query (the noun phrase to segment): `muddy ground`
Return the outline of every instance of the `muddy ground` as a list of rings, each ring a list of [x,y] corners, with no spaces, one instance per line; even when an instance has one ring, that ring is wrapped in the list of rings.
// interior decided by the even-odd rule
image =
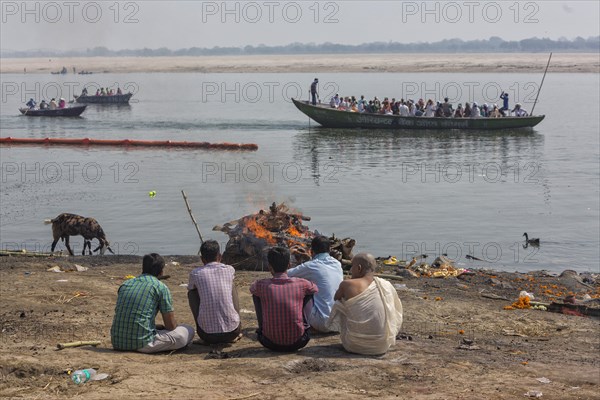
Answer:
[[[257,325],[248,288],[255,279],[268,276],[263,272],[237,272],[236,282],[240,295],[244,336],[241,341],[217,353],[209,347],[195,343],[181,351],[156,355],[112,351],[110,343],[110,331],[117,290],[126,275],[141,273],[140,257],[107,256],[58,258],[0,257],[0,340],[0,397],[37,399],[52,398],[112,399],[144,396],[149,398],[266,399],[400,398],[405,399],[516,399],[533,390],[542,391],[544,399],[600,399],[600,323],[598,319],[533,310],[503,310],[518,297],[519,290],[533,292],[539,300],[548,301],[573,293],[580,299],[586,294],[599,296],[599,284],[582,283],[580,278],[569,275],[559,278],[541,273],[519,274],[478,270],[472,275],[444,279],[426,278],[394,280],[404,307],[404,323],[400,340],[386,355],[377,357],[357,356],[344,352],[337,335],[315,336],[305,349],[293,354],[276,354],[261,347],[254,334]],[[165,282],[172,291],[177,322],[193,325],[193,318],[188,308],[185,285],[189,272],[196,263],[195,257],[166,257],[179,265],[168,264],[165,273],[171,276]],[[68,378],[67,369],[93,368],[109,374],[109,379],[77,385]],[[56,343],[78,340],[101,340],[102,345],[56,350]],[[47,272],[54,265],[68,270],[75,264],[90,268],[83,272]],[[538,382],[541,377],[549,379],[550,383]]]

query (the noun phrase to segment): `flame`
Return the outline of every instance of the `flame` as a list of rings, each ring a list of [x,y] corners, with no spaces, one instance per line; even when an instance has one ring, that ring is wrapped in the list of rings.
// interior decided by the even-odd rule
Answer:
[[[271,245],[275,245],[276,241],[273,237],[272,233],[262,226],[253,218],[248,218],[245,222],[245,228],[257,238],[263,239],[267,241],[267,243]]]
[[[295,226],[291,225],[286,232],[292,236],[299,237],[304,237],[304,236],[300,231],[299,232]]]

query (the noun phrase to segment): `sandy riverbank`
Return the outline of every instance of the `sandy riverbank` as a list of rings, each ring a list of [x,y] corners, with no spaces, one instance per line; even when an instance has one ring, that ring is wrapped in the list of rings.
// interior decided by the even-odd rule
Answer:
[[[23,398],[105,399],[146,397],[151,398],[262,399],[300,398],[321,399],[344,397],[348,399],[379,398],[444,399],[519,399],[530,390],[540,390],[545,399],[596,399],[600,388],[600,323],[597,319],[532,310],[505,310],[522,288],[532,292],[545,302],[568,293],[600,295],[600,285],[586,285],[571,276],[560,278],[537,274],[495,273],[481,270],[473,275],[447,279],[419,278],[393,282],[407,285],[398,291],[404,306],[403,338],[383,357],[365,357],[348,354],[342,348],[337,335],[314,337],[306,348],[294,354],[276,354],[262,348],[255,338],[256,320],[248,288],[253,280],[268,275],[263,272],[237,272],[236,282],[240,295],[244,338],[225,350],[226,359],[212,359],[209,347],[196,344],[172,354],[150,355],[112,351],[109,336],[117,290],[126,275],[140,273],[140,257],[109,256],[104,257],[46,258],[0,257],[1,338],[0,397]],[[166,272],[172,277],[165,281],[172,291],[178,322],[194,324],[187,305],[186,288],[182,286],[195,263],[195,257],[166,257],[181,264],[168,266]],[[111,375],[107,380],[75,386],[63,370],[94,367]],[[56,343],[75,340],[102,340],[100,347],[82,347],[55,351]],[[88,267],[88,271],[59,273],[46,271],[51,266],[73,267],[74,263]],[[458,348],[464,338],[474,340],[471,349]],[[547,377],[552,383],[540,383],[537,378]]]
[[[224,73],[247,73],[252,72],[275,73],[291,72],[324,73],[357,72],[496,72],[510,73],[519,72],[542,73],[546,65],[549,55],[540,53],[532,54],[383,54],[289,55],[230,56],[182,57],[116,57],[46,58],[3,58],[0,67],[0,73],[39,73],[44,74],[61,70],[64,65],[72,75],[72,68],[99,73],[181,72]],[[550,72],[579,73],[600,73],[600,58],[598,54],[582,53],[558,53],[553,55]]]

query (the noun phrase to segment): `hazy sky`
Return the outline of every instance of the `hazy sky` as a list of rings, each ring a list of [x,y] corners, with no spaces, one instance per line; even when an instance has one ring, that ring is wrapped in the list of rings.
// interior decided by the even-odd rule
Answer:
[[[114,50],[126,49],[167,47],[173,49],[197,47],[258,45],[285,45],[293,42],[314,43],[328,42],[350,44],[378,41],[416,42],[441,40],[446,38],[481,39],[498,36],[508,40],[518,40],[530,37],[568,38],[596,36],[600,34],[600,1],[378,1],[232,1],[79,1],[61,0],[57,1],[1,1],[2,21],[0,31],[1,48],[7,50],[53,49],[64,50],[104,46]]]

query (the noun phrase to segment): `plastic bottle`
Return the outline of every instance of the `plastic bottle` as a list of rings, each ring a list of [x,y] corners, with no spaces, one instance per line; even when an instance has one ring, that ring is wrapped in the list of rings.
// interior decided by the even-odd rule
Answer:
[[[71,377],[74,383],[79,384],[84,383],[92,379],[97,372],[95,369],[84,369],[82,370],[78,370],[74,371],[71,375]]]
[[[94,369],[85,369],[81,370],[77,370],[72,373],[71,376],[72,379],[75,384],[81,384],[91,380],[101,380],[107,378],[109,374],[102,373],[104,374],[97,374],[97,371]]]

